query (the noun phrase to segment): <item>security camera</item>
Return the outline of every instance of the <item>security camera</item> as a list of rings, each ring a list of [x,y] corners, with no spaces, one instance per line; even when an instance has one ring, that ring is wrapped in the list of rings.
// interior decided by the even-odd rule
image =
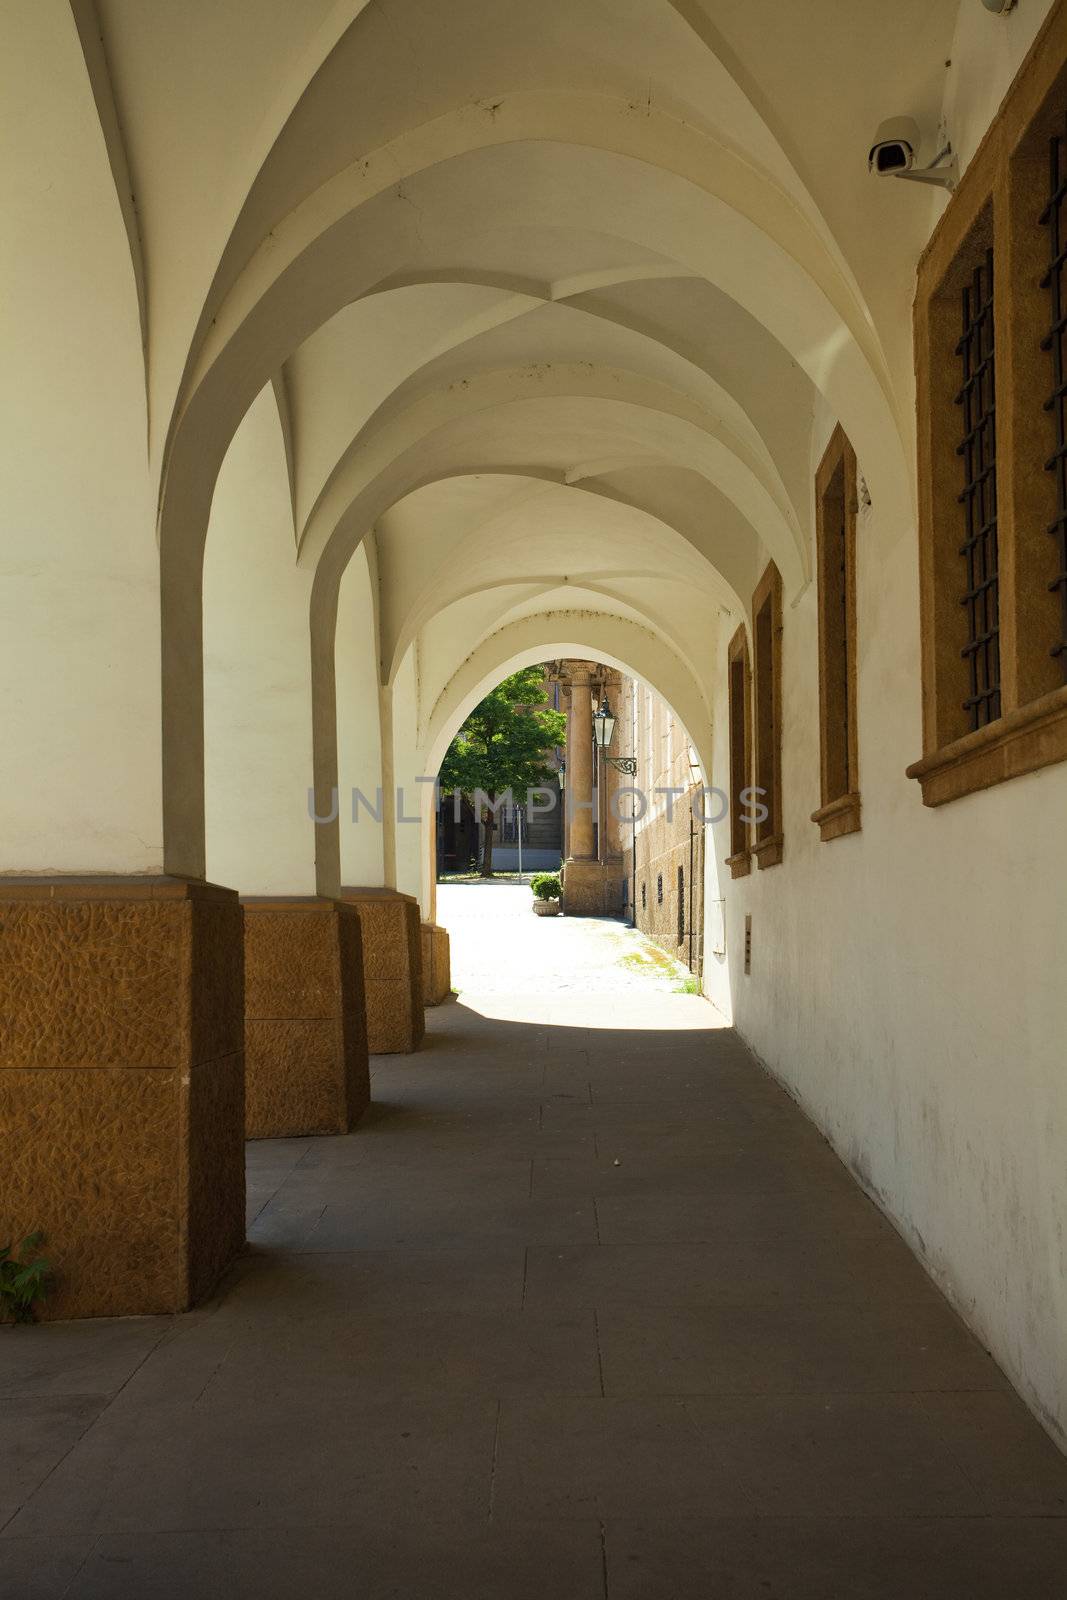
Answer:
[[[1014,8],[1017,0],[981,0],[986,9],[996,14],[1002,14],[1007,12]]]
[[[896,177],[953,189],[957,180],[957,163],[950,144],[946,144],[928,167],[920,168],[915,167],[916,153],[920,146],[922,137],[917,124],[909,117],[895,117],[882,122],[877,129],[869,154],[869,171],[880,177]]]

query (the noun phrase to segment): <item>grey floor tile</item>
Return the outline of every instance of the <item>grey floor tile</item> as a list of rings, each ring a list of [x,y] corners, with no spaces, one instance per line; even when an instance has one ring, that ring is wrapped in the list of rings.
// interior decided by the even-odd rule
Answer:
[[[110,1395],[118,1390],[174,1325],[176,1319],[161,1317],[82,1320],[0,1328],[0,1398],[10,1395]]]
[[[454,1199],[429,1191],[425,1196],[374,1209],[365,1206],[329,1205],[294,1247],[304,1251],[349,1251],[359,1249],[386,1249],[407,1245],[422,1249],[472,1245],[479,1241],[514,1241],[520,1245],[566,1243],[579,1239],[596,1242],[596,1217],[593,1202],[573,1200],[537,1201],[528,1199],[494,1204],[476,1197]]]
[[[101,1540],[70,1593],[70,1600],[236,1600],[290,1600],[303,1594],[324,1600],[502,1600],[604,1600],[601,1541],[598,1525],[503,1529],[486,1525],[463,1528],[421,1520],[412,1527],[395,1517],[364,1527],[356,1514],[353,1527],[335,1529],[295,1526],[269,1530],[112,1536]]]
[[[18,1511],[68,1456],[106,1405],[106,1398],[98,1396],[44,1396],[6,1397],[0,1407],[0,1530],[17,1518]]]
[[[722,1515],[752,1510],[751,1497],[712,1430],[695,1424],[687,1401],[670,1399],[533,1399],[506,1399],[502,1405],[494,1481],[493,1514],[504,1522],[656,1514]]]
[[[607,1591],[612,1600],[1060,1600],[1067,1570],[1067,1521],[971,1518],[800,1518],[718,1519],[698,1518],[608,1522],[606,1532]]]
[[[881,1300],[922,1299],[938,1293],[898,1238],[891,1234],[876,1239],[849,1234],[796,1240],[735,1235],[714,1243],[577,1246],[562,1249],[532,1244],[528,1252],[527,1304],[536,1309],[558,1306],[658,1305],[663,1307],[750,1303],[784,1298],[817,1300],[841,1299],[860,1304]]]
[[[701,1195],[651,1194],[636,1196],[597,1194],[600,1241],[606,1244],[714,1242],[725,1237],[808,1238],[823,1234],[862,1233],[876,1238],[890,1227],[876,1207],[859,1193],[824,1187],[789,1186],[779,1190],[727,1191],[716,1187]]]
[[[987,1507],[915,1394],[793,1394],[697,1397],[685,1401],[696,1426],[709,1431],[750,1493],[754,1510],[769,1516],[979,1516]]]
[[[323,1316],[312,1325],[288,1322],[264,1326],[260,1319],[245,1319],[234,1328],[231,1345],[202,1394],[202,1404],[212,1405],[216,1397],[244,1402],[286,1391],[357,1398],[382,1393],[496,1397],[513,1393],[600,1395],[600,1375],[596,1329],[592,1313],[540,1317],[527,1312],[435,1311],[384,1315],[377,1313]]]
[[[347,1527],[357,1509],[364,1523],[387,1523],[390,1518],[473,1521],[487,1516],[498,1402],[474,1397],[336,1396],[279,1390],[253,1401],[229,1403],[219,1393],[194,1406],[165,1405],[103,1417],[31,1497],[9,1526],[13,1535],[155,1532],[236,1527],[270,1529],[282,1526]]]
[[[487,1242],[472,1248],[365,1250],[337,1254],[261,1252],[255,1266],[233,1291],[229,1304],[244,1313],[265,1319],[304,1317],[308,1319],[335,1312],[380,1312],[479,1308],[486,1311],[521,1310],[525,1268],[524,1248],[518,1244]]]
[[[71,1586],[91,1551],[93,1540],[85,1536],[66,1537],[52,1536],[29,1539],[0,1537],[0,1600],[65,1600],[71,1591]]]
[[[1007,1389],[999,1393],[946,1393],[923,1395],[921,1404],[993,1514],[1067,1516],[1067,1459],[1037,1425],[1018,1395]],[[1067,1594],[1067,1567],[1064,1568],[1064,1587]]]
[[[1007,1383],[993,1361],[945,1304],[931,1296],[919,1301],[887,1301],[862,1307],[850,1301],[800,1301],[769,1305],[601,1310],[598,1321],[606,1394],[818,1393],[885,1392],[1003,1389]]]

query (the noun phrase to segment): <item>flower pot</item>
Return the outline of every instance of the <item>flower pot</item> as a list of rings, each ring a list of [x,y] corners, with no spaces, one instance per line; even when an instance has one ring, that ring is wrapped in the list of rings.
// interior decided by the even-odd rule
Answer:
[[[536,898],[533,902],[534,913],[540,916],[554,916],[560,914],[560,899],[541,900]]]

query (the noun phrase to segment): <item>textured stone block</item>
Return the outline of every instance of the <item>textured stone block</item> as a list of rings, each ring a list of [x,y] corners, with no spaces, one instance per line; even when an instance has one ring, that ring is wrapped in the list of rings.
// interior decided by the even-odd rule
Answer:
[[[40,1228],[56,1272],[54,1291],[43,1313],[51,1318],[181,1311],[208,1293],[244,1240],[242,913],[234,891],[169,878],[0,879],[0,1235],[17,1237]]]
[[[421,923],[423,991],[423,1002],[425,1006],[435,1006],[443,1002],[451,994],[449,936],[445,929],[431,923]]]
[[[279,1137],[348,1132],[365,1109],[370,1099],[360,919],[356,909],[332,900],[310,898],[245,902],[245,981],[246,1131],[249,1138]]]
[[[604,863],[594,860],[569,858],[564,864],[563,879],[563,911],[565,915],[584,915],[597,916],[618,914],[622,909],[624,879],[622,861]]]
[[[389,889],[346,888],[342,890],[342,900],[358,909],[362,933],[368,1044],[371,1053],[408,1053],[418,1048],[425,1030],[419,907],[415,898]]]

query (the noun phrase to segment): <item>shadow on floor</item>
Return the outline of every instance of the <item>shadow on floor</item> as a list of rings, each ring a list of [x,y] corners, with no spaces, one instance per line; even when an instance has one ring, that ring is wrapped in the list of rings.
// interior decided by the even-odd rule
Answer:
[[[652,995],[608,1008],[530,1000],[460,1004],[430,1012],[428,1050],[374,1061],[372,1111],[349,1137],[258,1142],[249,1146],[250,1249],[212,1304],[186,1317],[56,1325],[0,1334],[0,1596],[20,1600],[229,1597],[484,1600],[905,1600],[1052,1600],[1067,1569],[1067,1466],[994,1365],[810,1124],[701,999]]]

